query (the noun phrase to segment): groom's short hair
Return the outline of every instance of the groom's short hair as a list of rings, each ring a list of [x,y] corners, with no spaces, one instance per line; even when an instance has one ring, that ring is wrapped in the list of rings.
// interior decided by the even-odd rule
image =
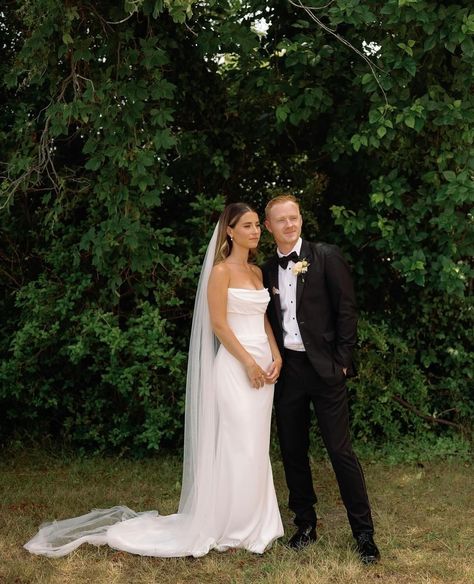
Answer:
[[[293,195],[288,193],[286,194],[282,194],[275,197],[270,200],[267,204],[265,208],[265,216],[268,217],[271,209],[274,205],[281,203],[288,202],[292,202],[299,206],[300,206],[298,199]]]

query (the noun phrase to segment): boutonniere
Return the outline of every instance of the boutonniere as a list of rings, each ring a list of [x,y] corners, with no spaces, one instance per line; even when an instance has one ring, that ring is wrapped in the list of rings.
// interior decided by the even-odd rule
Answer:
[[[275,295],[279,295],[280,293],[279,289],[275,287],[273,287],[272,290],[272,294]]]
[[[296,276],[299,276],[305,274],[308,270],[310,264],[309,263],[306,259],[304,259],[295,263],[292,269],[292,273]]]

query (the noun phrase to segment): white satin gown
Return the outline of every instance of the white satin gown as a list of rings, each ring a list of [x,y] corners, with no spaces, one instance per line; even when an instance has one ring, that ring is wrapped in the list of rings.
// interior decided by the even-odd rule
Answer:
[[[214,377],[218,424],[215,445],[212,475],[204,485],[205,495],[190,514],[183,513],[161,516],[155,511],[137,513],[124,506],[94,510],[83,516],[42,525],[39,531],[24,547],[32,553],[54,557],[65,555],[85,542],[97,545],[108,545],[113,548],[145,556],[169,557],[188,556],[201,557],[213,549],[221,551],[231,548],[242,548],[261,555],[277,538],[284,534],[275,492],[269,454],[273,385],[266,385],[258,390],[251,387],[245,368],[221,345],[218,351],[214,368]],[[264,329],[264,316],[270,295],[266,289],[257,290],[228,288],[228,322],[238,339],[265,371],[271,365],[272,359],[267,336]]]

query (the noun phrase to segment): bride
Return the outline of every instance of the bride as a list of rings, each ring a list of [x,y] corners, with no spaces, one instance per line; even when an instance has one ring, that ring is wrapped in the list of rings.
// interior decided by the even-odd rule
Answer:
[[[196,295],[189,351],[186,398],[183,478],[179,509],[176,514],[161,517],[155,510],[138,513],[124,506],[93,510],[85,515],[42,525],[39,531],[24,547],[32,553],[55,557],[63,556],[86,542],[147,556],[169,557],[184,556],[201,557],[213,549],[224,551],[230,548],[242,548],[260,554],[284,533],[276,499],[269,456],[270,426],[274,384],[278,377],[282,362],[273,333],[265,315],[270,293],[263,287],[261,271],[251,262],[259,241],[261,230],[257,214],[247,204],[235,203],[227,206],[219,219],[205,257]]]

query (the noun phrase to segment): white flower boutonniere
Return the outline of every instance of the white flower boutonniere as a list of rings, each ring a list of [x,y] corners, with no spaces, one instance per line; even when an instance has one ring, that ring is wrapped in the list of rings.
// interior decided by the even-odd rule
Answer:
[[[279,289],[275,287],[273,287],[272,290],[273,295],[279,295],[280,293]]]
[[[310,264],[309,263],[306,259],[304,259],[295,263],[292,269],[292,273],[296,276],[299,276],[305,274],[308,270]]]

